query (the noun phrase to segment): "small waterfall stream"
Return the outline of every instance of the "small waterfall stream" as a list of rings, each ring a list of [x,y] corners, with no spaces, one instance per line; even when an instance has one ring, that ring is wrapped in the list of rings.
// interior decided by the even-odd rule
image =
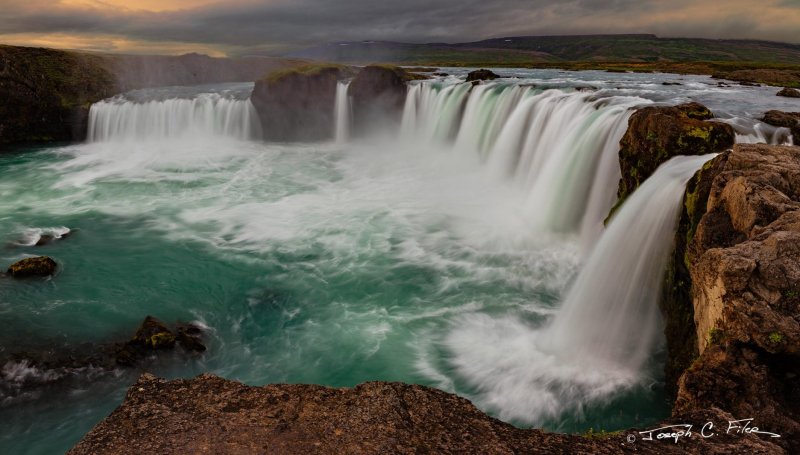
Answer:
[[[352,113],[351,103],[348,94],[349,82],[338,82],[336,91],[334,112],[335,124],[335,129],[334,134],[335,142],[340,144],[348,141],[350,137],[350,129]]]

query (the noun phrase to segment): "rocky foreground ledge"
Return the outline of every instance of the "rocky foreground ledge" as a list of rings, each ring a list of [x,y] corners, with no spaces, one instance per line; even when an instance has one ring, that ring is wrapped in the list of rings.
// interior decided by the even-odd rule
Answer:
[[[684,414],[670,423],[697,422],[696,434],[678,440],[645,440],[647,436],[635,430],[594,437],[548,433],[540,430],[517,428],[485,415],[466,399],[428,387],[398,383],[370,382],[351,388],[337,389],[314,385],[272,385],[253,387],[205,374],[194,379],[166,381],[145,373],[130,389],[123,404],[89,433],[68,453],[72,455],[89,454],[186,454],[415,454],[419,453],[534,454],[618,454],[627,453],[660,454],[696,453],[763,454],[783,453],[782,448],[752,434],[717,434],[708,438],[699,437],[700,426],[713,421],[717,429],[735,418],[717,409]]]

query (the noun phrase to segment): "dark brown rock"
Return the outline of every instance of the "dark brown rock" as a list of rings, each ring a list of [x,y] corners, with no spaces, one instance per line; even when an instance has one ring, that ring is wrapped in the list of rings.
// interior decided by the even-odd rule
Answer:
[[[493,80],[499,78],[500,76],[490,70],[486,69],[480,69],[468,73],[466,80],[466,82],[482,81],[489,80]]]
[[[385,65],[371,65],[365,67],[356,75],[349,88],[349,94],[352,100],[353,118],[353,132],[357,135],[362,135],[384,127],[391,127],[399,124],[407,92],[407,83],[412,80],[426,77],[409,73],[400,67]]]
[[[800,98],[800,92],[796,89],[786,87],[781,90],[777,93],[777,96],[793,98]]]
[[[789,128],[796,141],[800,141],[800,112],[784,112],[777,110],[767,111],[761,121],[773,126]]]
[[[0,45],[0,132],[0,150],[8,144],[50,141],[82,141],[86,135],[89,108],[92,103],[117,93],[115,77],[107,68],[106,60],[100,56],[49,49],[6,46]]]
[[[337,82],[352,75],[350,68],[340,65],[318,64],[277,71],[256,82],[251,98],[261,122],[264,138],[271,141],[313,141],[331,139],[334,133],[334,109]]]
[[[769,440],[750,435],[719,435],[705,440],[698,435],[678,441],[645,441],[638,431],[632,430],[593,437],[550,433],[533,429],[520,429],[487,416],[463,398],[427,387],[398,383],[370,382],[351,388],[337,389],[314,385],[295,385],[285,384],[254,387],[208,375],[189,380],[167,381],[145,373],[130,389],[123,404],[94,428],[68,453],[72,455],[87,454],[191,453],[238,454],[262,453],[279,454],[420,454],[480,453],[485,454],[615,454],[632,453],[655,454],[714,453],[749,454],[777,454],[785,452]],[[698,426],[713,420],[718,428],[724,426],[731,416],[717,409],[691,412],[671,419],[670,423],[696,422]],[[628,443],[628,435],[638,439]]]
[[[202,332],[200,328],[191,324],[178,324],[173,331],[161,321],[151,316],[147,316],[141,324],[133,338],[126,343],[118,345],[115,355],[116,363],[125,366],[133,366],[158,351],[169,350],[175,347],[177,342],[185,351],[199,353],[204,352],[206,348],[202,341]]]
[[[49,276],[55,273],[57,266],[56,262],[52,259],[46,256],[27,258],[19,261],[11,265],[6,273],[16,278],[21,278],[38,276],[41,277]]]

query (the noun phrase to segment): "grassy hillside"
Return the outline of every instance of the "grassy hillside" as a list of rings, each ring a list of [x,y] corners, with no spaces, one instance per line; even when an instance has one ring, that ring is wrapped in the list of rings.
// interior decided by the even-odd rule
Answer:
[[[619,62],[642,63],[675,62],[748,62],[768,64],[800,65],[800,45],[774,42],[747,40],[721,40],[678,38],[659,38],[654,35],[589,35],[577,36],[507,37],[468,43],[447,44],[441,43],[417,44],[371,41],[327,44],[293,53],[292,57],[349,63],[385,62],[390,63],[450,66],[474,66],[479,65],[502,66],[525,66],[548,62]]]

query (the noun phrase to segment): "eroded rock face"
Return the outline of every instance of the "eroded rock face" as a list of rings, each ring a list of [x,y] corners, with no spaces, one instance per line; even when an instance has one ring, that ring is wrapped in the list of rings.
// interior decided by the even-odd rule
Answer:
[[[49,276],[55,273],[57,266],[56,262],[52,259],[46,256],[27,258],[16,262],[9,267],[7,273],[13,277],[17,278],[36,277],[44,277]]]
[[[254,387],[208,375],[189,380],[167,381],[145,373],[130,389],[123,404],[89,433],[68,454],[80,454],[201,453],[206,454],[253,453],[306,454],[313,453],[379,454],[458,453],[503,454],[619,454],[628,453],[659,454],[712,453],[752,454],[784,453],[772,441],[751,435],[720,435],[707,439],[696,437],[681,439],[677,444],[671,441],[644,441],[642,435],[634,430],[593,438],[520,429],[487,416],[463,398],[427,387],[397,383],[371,382],[349,389],[337,389],[314,385],[272,385]],[[716,426],[722,426],[733,417],[717,409],[687,412],[669,423],[714,421]],[[628,443],[628,435],[638,439]]]
[[[677,155],[700,155],[721,152],[733,146],[736,134],[730,125],[707,121],[714,117],[709,109],[698,103],[689,103],[673,107],[646,107],[638,110],[630,117],[628,130],[621,140],[620,161],[622,176],[618,192],[621,202],[629,195],[664,162]]]
[[[334,129],[334,112],[336,88],[337,82],[350,76],[350,69],[346,66],[321,64],[277,71],[256,82],[251,98],[261,122],[264,138],[271,141],[294,141],[301,140],[308,141],[325,140],[333,137]]]
[[[690,273],[692,310],[698,359],[680,380],[675,412],[715,406],[735,414],[756,418],[763,428],[769,427],[784,435],[780,443],[794,452],[800,451],[800,147],[789,147],[741,144],[709,163],[695,178],[696,187],[687,189],[687,205],[694,214],[688,222],[684,262]]]
[[[362,135],[381,128],[399,124],[407,92],[407,82],[411,80],[426,77],[409,73],[401,67],[382,65],[369,65],[360,70],[350,85],[348,93],[352,100],[353,120],[353,132],[357,135]]]

